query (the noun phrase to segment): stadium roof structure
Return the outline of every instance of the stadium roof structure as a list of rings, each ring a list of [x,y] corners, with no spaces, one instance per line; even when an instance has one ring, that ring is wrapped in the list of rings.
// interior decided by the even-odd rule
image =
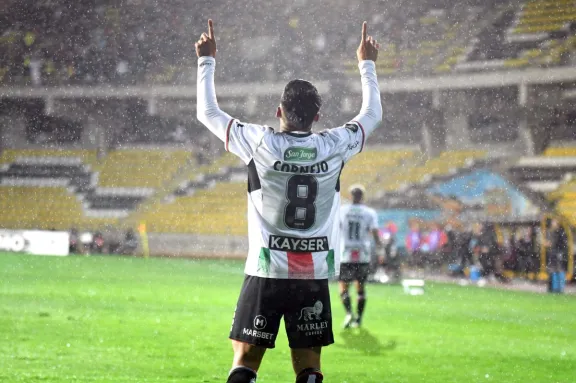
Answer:
[[[431,77],[397,78],[384,78],[379,80],[382,93],[391,93],[466,89],[495,88],[509,86],[519,86],[521,94],[527,92],[527,87],[535,85],[576,83],[576,67],[559,67],[557,68],[546,68],[528,69],[520,71],[501,71],[485,73],[461,74],[454,74]],[[196,98],[196,84],[182,86],[163,85],[117,86],[106,85],[90,86],[32,87],[10,86],[0,87],[0,97],[11,98],[93,98],[97,99],[137,97],[147,99],[156,97],[179,98]],[[246,96],[246,89],[250,88],[250,95],[255,96],[281,93],[286,83],[268,83],[247,84],[239,83],[223,83],[218,85],[219,94],[232,97],[241,96]],[[320,92],[324,93],[329,91],[332,85],[331,81],[314,81]],[[359,93],[361,87],[360,83],[355,79],[348,80],[350,89]],[[576,98],[576,90],[563,92],[565,98]]]

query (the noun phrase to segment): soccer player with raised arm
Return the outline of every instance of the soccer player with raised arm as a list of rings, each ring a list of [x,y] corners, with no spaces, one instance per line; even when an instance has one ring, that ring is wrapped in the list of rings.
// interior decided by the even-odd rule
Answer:
[[[339,178],[344,164],[363,149],[367,137],[382,121],[382,109],[375,67],[378,51],[377,41],[367,35],[367,24],[363,23],[361,40],[357,53],[362,86],[362,106],[359,114],[345,125],[317,133],[312,133],[312,123],[318,120],[321,100],[316,88],[309,81],[293,80],[286,85],[276,112],[279,122],[279,129],[241,122],[219,109],[216,97],[214,81],[216,46],[213,23],[208,20],[208,34],[204,33],[195,45],[198,57],[197,114],[198,120],[223,141],[226,150],[238,156],[248,167],[248,224],[249,246],[245,269],[245,277],[236,308],[230,334],[234,356],[227,383],[254,383],[266,349],[274,347],[282,316],[285,323],[297,383],[323,382],[320,360],[321,347],[334,343],[328,279],[338,274],[340,249],[338,216],[340,207]]]
[[[339,279],[340,294],[346,313],[343,328],[360,327],[366,302],[365,283],[369,275],[371,256],[370,236],[372,236],[377,246],[382,247],[378,229],[378,220],[376,211],[364,204],[365,188],[360,185],[353,185],[350,189],[352,204],[342,206],[340,211],[341,241],[341,259]],[[350,297],[348,292],[350,283],[356,281],[357,299],[357,317],[353,316]]]

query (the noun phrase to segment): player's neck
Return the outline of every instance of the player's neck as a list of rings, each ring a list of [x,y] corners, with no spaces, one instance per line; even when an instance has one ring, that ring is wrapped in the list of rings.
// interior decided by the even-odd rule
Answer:
[[[280,124],[280,132],[283,133],[303,134],[309,134],[311,133],[311,129],[305,130],[307,129],[298,129],[289,125],[284,124]]]

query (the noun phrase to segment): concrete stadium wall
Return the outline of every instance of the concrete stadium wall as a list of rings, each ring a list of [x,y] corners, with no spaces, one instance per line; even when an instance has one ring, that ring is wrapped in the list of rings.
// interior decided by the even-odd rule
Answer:
[[[151,256],[176,257],[215,258],[235,258],[242,259],[246,257],[248,250],[248,238],[243,236],[204,235],[182,234],[172,234],[148,233],[149,251]]]

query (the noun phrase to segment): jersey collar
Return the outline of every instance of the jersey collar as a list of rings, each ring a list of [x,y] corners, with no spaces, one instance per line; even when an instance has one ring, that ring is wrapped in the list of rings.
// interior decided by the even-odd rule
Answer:
[[[299,137],[299,138],[303,137],[307,137],[313,134],[311,133],[313,132],[282,132],[285,134],[289,135],[293,137]]]

